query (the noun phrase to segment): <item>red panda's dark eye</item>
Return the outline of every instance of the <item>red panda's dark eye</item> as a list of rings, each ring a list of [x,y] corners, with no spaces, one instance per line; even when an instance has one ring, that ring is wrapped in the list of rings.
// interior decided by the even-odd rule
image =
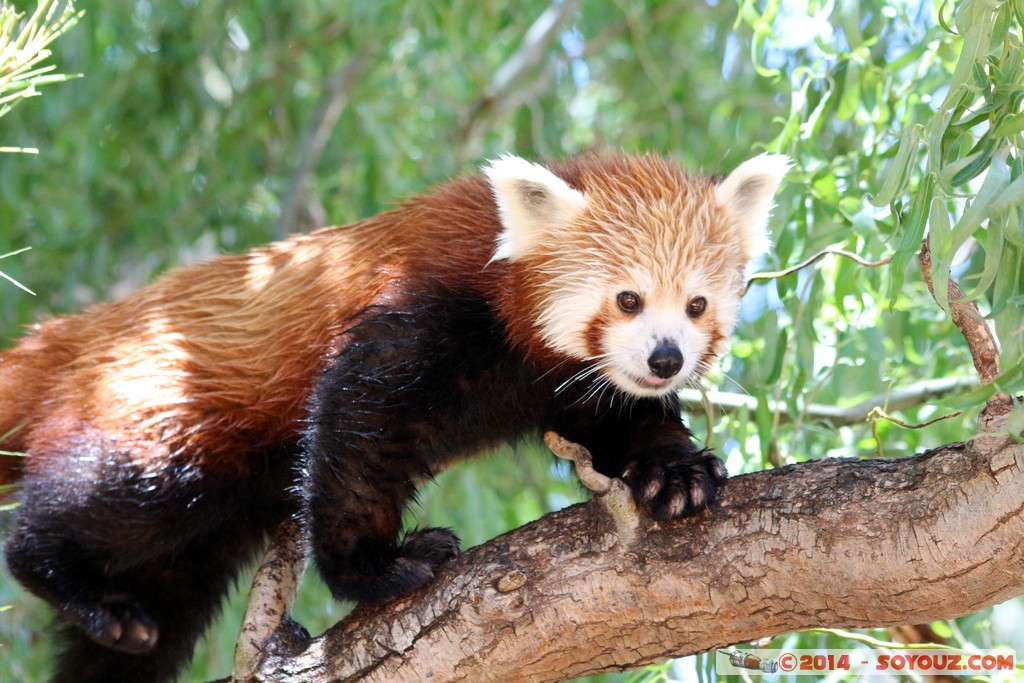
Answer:
[[[639,295],[630,291],[623,291],[617,295],[617,304],[623,312],[633,314],[637,313],[641,310],[642,302]]]
[[[691,299],[687,307],[687,313],[692,318],[698,318],[705,312],[707,305],[707,301],[703,296],[699,296]]]

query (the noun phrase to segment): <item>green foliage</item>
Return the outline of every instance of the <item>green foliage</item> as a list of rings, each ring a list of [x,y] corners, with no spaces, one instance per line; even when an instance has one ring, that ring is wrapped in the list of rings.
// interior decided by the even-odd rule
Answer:
[[[790,274],[752,284],[733,352],[708,385],[753,398],[752,405],[731,412],[695,413],[690,421],[737,473],[828,455],[902,455],[969,437],[984,399],[965,344],[943,308],[944,283],[954,277],[993,322],[1002,344],[1000,389],[1024,389],[1022,290],[1022,85],[1021,2],[966,0],[939,8],[927,2],[746,0],[742,3],[642,0],[484,3],[474,1],[341,3],[208,0],[176,3],[98,3],[53,47],[60,69],[86,74],[4,117],[2,137],[39,148],[39,156],[0,155],[0,253],[33,247],[3,267],[40,296],[0,287],[0,346],[45,312],[65,312],[133,290],[169,266],[266,242],[290,228],[356,220],[506,150],[543,158],[606,147],[663,152],[707,173],[723,173],[762,148],[789,153],[796,162],[775,211],[775,248],[763,268],[777,272],[831,247],[877,267],[832,254]],[[522,444],[446,472],[423,491],[415,521],[453,526],[472,545],[582,497],[567,469]],[[45,612],[0,573],[0,628],[0,680],[42,680]],[[242,602],[238,594],[194,661],[191,681],[226,675]],[[298,619],[315,631],[333,623],[343,612],[310,577],[300,600]],[[914,430],[886,420],[823,420],[824,408],[847,412],[865,400],[906,423],[924,423],[960,407],[964,414]],[[987,612],[945,626],[978,646],[1007,642]],[[889,397],[942,378],[962,378],[959,392],[942,401],[925,394],[895,408]],[[560,30],[534,50],[523,37],[544,11],[565,11]],[[931,241],[938,306],[928,292],[914,259],[925,235]],[[787,641],[814,648],[823,636],[800,634]],[[524,53],[535,58],[520,72],[511,68]],[[669,666],[642,675],[664,681]],[[833,633],[826,644],[850,647]]]
[[[1024,280],[1015,235],[1020,232],[1019,191],[1022,87],[1019,3],[960,2],[954,6],[955,32],[929,3],[866,2],[809,2],[805,13],[786,9],[778,2],[746,2],[738,19],[751,30],[759,73],[789,84],[792,95],[778,135],[767,147],[790,154],[797,163],[777,210],[787,227],[778,237],[773,266],[796,262],[825,248],[841,248],[873,263],[893,259],[889,267],[868,270],[845,259],[823,259],[815,269],[768,285],[755,285],[752,296],[780,302],[754,322],[753,346],[738,358],[758,358],[758,368],[742,364],[729,374],[760,399],[756,422],[761,465],[833,452],[907,453],[958,438],[967,430],[992,389],[938,405],[929,401],[905,413],[908,422],[923,422],[959,406],[974,409],[955,419],[915,431],[885,423],[820,432],[817,428],[777,431],[780,421],[795,417],[801,425],[812,401],[850,406],[868,397],[885,395],[929,378],[959,376],[976,379],[966,349],[945,312],[930,301],[915,258],[927,233],[931,244],[936,293],[943,308],[951,271],[994,323],[1002,345],[1000,390],[1020,391]]]
[[[39,95],[38,87],[67,80],[73,76],[56,73],[54,65],[41,65],[52,54],[46,47],[74,25],[81,16],[70,2],[60,9],[60,3],[53,0],[42,0],[28,19],[5,1],[0,4],[0,117],[4,116],[25,99]],[[0,147],[0,152],[37,152],[33,148]]]
[[[964,278],[967,300],[985,299],[1001,342],[1002,390],[1016,391],[1024,386],[1024,376],[1010,374],[1024,359],[1024,325],[1020,312],[1024,303],[1024,191],[1022,148],[1024,141],[1024,114],[1020,113],[1024,95],[1024,55],[1019,3],[1009,2],[994,4],[974,0],[956,5],[953,27],[942,26],[944,31],[954,31],[964,40],[945,94],[936,112],[929,111],[919,124],[911,113],[899,123],[906,129],[919,130],[919,140],[908,140],[897,155],[922,158],[917,168],[895,165],[890,182],[893,188],[905,188],[919,170],[918,192],[907,210],[900,210],[898,192],[886,187],[875,203],[892,202],[905,236],[893,257],[904,262],[918,250],[926,223],[934,261],[935,296],[940,306],[948,312],[947,286],[957,254],[966,247],[982,252],[977,269]],[[893,277],[894,300],[899,288],[899,279]],[[894,276],[902,276],[900,268],[894,268]]]
[[[4,116],[25,99],[39,95],[38,87],[67,80],[73,76],[56,73],[54,65],[41,65],[52,54],[46,47],[77,22],[82,13],[75,13],[73,4],[69,3],[58,13],[59,4],[50,0],[42,0],[32,15],[27,19],[4,0],[0,5],[0,117]],[[10,152],[37,153],[37,149],[0,145],[0,153]],[[33,293],[15,279],[0,270],[0,277],[28,293]],[[22,253],[26,248],[0,254],[0,260]]]

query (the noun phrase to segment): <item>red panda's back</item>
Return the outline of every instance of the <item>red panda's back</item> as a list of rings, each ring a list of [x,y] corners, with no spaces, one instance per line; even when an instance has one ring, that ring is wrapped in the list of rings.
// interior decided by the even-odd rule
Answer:
[[[0,351],[0,434],[23,424],[0,448],[59,457],[71,439],[85,440],[148,471],[173,461],[244,473],[248,452],[296,441],[309,395],[325,359],[337,350],[338,337],[358,312],[406,285],[407,278],[426,275],[444,280],[479,277],[493,248],[498,223],[488,189],[479,179],[456,183],[363,222],[296,237],[245,253],[174,270],[120,302],[96,305],[78,315],[48,321],[11,351]],[[13,459],[0,457],[0,481],[9,481],[19,467],[47,467],[46,458]]]
[[[0,351],[0,435],[18,429],[0,444],[0,450],[59,455],[73,436],[122,454],[144,469],[158,467],[174,458],[192,458],[209,467],[244,470],[247,451],[296,439],[307,394],[339,325],[376,294],[381,274],[346,257],[347,241],[330,230],[239,255],[224,257],[171,272],[122,301],[91,307],[81,314],[44,323],[12,350]],[[10,482],[22,467],[47,466],[5,456],[0,459],[0,482]]]

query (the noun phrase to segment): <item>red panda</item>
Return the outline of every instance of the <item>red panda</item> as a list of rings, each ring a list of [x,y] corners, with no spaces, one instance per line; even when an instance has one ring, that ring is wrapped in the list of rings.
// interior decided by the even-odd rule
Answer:
[[[598,471],[625,479],[641,509],[666,520],[705,510],[727,476],[720,459],[695,445],[680,417],[675,390],[695,381],[722,352],[736,321],[748,263],[767,250],[766,221],[787,161],[779,155],[756,156],[719,182],[691,174],[658,156],[577,157],[546,167],[509,156],[376,217],[170,272],[127,299],[40,324],[18,346],[0,354],[0,442],[0,449],[26,452],[0,475],[21,480],[20,501],[5,548],[9,570],[25,587],[51,604],[66,625],[55,681],[164,681],[176,677],[240,567],[254,558],[270,529],[287,515],[300,514],[309,531],[314,562],[335,597],[367,603],[403,595],[431,580],[440,565],[459,552],[458,538],[448,529],[401,530],[402,513],[418,485],[447,464],[502,442],[551,429],[589,448]]]

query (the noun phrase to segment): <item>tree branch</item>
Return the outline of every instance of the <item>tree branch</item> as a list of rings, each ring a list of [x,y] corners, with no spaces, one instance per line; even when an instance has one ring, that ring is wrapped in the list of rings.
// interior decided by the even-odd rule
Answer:
[[[290,179],[288,190],[283,200],[277,238],[282,238],[292,233],[306,230],[324,225],[326,219],[309,215],[309,183],[315,168],[360,76],[370,62],[371,48],[365,48],[354,56],[349,63],[335,72],[325,84],[318,109],[304,136],[299,150],[298,161]]]
[[[267,666],[272,658],[297,654],[303,650],[309,639],[309,634],[303,627],[292,620],[290,614],[308,558],[307,545],[302,524],[293,517],[279,526],[274,540],[254,578],[234,657],[234,672],[231,680],[241,682],[255,679],[261,666]]]
[[[410,597],[379,608],[358,610],[294,656],[274,659],[252,679],[261,681],[508,680],[550,681],[625,669],[730,644],[809,627],[865,627],[927,622],[966,614],[1024,593],[1024,448],[1003,437],[988,435],[965,444],[954,444],[904,460],[825,459],[730,479],[716,508],[694,518],[663,525],[639,516],[629,503],[627,511],[637,524],[616,520],[607,501],[618,492],[552,514],[465,553],[445,568],[436,582]]]
[[[960,331],[966,342],[973,362],[982,384],[991,384],[999,375],[999,347],[995,334],[985,321],[974,301],[967,300],[958,284],[950,277],[948,281],[947,298],[951,320]],[[999,392],[991,396],[979,417],[979,426],[985,432],[993,421],[999,421],[1014,410],[1015,400],[1009,393]],[[919,256],[919,264],[923,277],[932,296],[937,301],[932,273],[932,264],[929,239],[924,240]]]
[[[558,37],[562,29],[578,10],[580,0],[562,0],[550,4],[527,30],[519,47],[495,72],[480,98],[473,106],[458,135],[462,142],[461,147],[463,156],[476,147],[483,132],[492,128],[494,120],[522,101],[523,82],[528,74],[540,63],[550,46]]]

